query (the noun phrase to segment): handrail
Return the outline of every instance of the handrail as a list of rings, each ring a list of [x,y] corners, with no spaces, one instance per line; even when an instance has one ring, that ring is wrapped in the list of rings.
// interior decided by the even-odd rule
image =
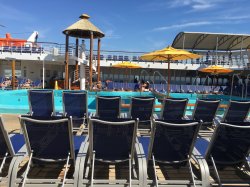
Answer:
[[[209,87],[209,82],[208,78],[209,80],[209,76],[207,75],[202,85],[205,86],[206,80],[208,80],[208,85]]]
[[[195,81],[196,83],[196,87],[198,85],[197,80],[197,79],[201,77],[198,76],[197,75],[191,85],[194,85]]]
[[[145,72],[149,77],[150,79],[150,75],[146,70],[142,69],[144,70],[141,70],[140,75],[140,80],[143,74],[141,73]]]
[[[248,83],[250,76],[250,74],[248,74],[246,78],[246,87],[245,98],[247,98],[248,90]]]
[[[239,80],[240,80],[239,74],[233,74],[231,84],[230,98],[231,99],[233,91],[234,82],[234,78],[236,75]],[[240,85],[242,86],[242,91],[241,95],[243,96],[241,96],[243,99],[244,86],[242,82],[242,80]]]
[[[153,76],[153,80],[152,81],[154,86],[155,77],[156,72],[166,84],[167,86],[168,82],[162,75],[159,71],[154,71]],[[154,87],[154,88],[155,88],[156,87]],[[163,88],[164,90],[164,87]]]

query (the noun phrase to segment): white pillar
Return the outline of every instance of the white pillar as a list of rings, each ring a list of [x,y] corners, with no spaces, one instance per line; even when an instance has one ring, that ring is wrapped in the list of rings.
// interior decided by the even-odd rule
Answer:
[[[43,70],[42,68],[43,75],[42,86],[44,90],[45,87],[45,63],[43,59]]]
[[[85,90],[86,88],[85,87],[85,83],[86,79],[85,76],[85,64],[84,63],[80,63],[80,88],[81,90]]]

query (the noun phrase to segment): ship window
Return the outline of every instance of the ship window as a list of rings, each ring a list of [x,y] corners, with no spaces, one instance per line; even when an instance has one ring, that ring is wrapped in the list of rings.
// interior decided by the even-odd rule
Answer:
[[[40,76],[42,79],[43,75],[43,69],[40,69]]]
[[[25,68],[23,71],[23,76],[26,77],[27,77],[27,70]]]
[[[46,70],[46,76],[47,78],[50,77],[50,70]]]

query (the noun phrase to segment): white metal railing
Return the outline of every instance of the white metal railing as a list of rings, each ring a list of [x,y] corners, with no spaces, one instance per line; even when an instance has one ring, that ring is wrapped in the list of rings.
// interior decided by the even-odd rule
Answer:
[[[238,52],[240,51],[234,52],[230,55],[226,52],[218,52],[215,54],[211,54],[211,60],[209,60],[204,51],[199,51],[195,53],[202,55],[201,59],[191,60],[176,61],[172,63],[193,64],[205,64],[207,65],[216,64],[224,66],[230,66],[242,68],[247,68],[247,64],[249,64],[250,55],[248,51]],[[58,55],[65,56],[65,45],[56,43],[48,42],[39,42],[34,44],[26,46],[0,46],[0,53],[35,53],[37,54],[42,53],[51,54],[56,56]],[[113,51],[103,50],[102,49],[100,59],[108,61],[122,61],[147,62],[140,60],[140,56],[146,52],[117,51]],[[81,56],[81,53],[85,52],[87,61],[89,58],[89,50],[86,50],[84,45],[79,45],[78,52],[79,56]],[[69,56],[75,56],[75,51],[76,49],[75,44],[69,44]],[[94,64],[97,60],[97,50],[94,50],[93,57]]]

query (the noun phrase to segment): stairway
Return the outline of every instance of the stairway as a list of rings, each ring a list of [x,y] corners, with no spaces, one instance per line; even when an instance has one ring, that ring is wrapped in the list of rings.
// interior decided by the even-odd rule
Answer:
[[[80,90],[80,83],[79,79],[80,75],[80,70],[78,71],[74,70],[71,74],[71,89],[74,90]],[[89,66],[85,66],[85,71],[86,83],[85,81],[86,88],[88,88],[89,72]],[[97,73],[95,69],[96,68],[92,68],[92,77],[96,75]]]

